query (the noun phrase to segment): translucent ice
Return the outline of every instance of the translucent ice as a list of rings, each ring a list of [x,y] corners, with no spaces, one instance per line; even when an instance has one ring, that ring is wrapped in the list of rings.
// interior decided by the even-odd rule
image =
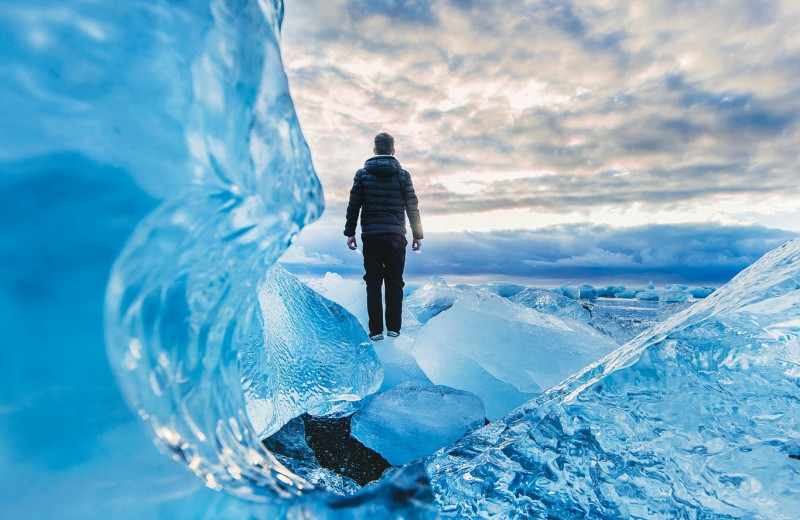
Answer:
[[[579,303],[573,299],[547,289],[532,288],[528,288],[509,298],[511,301],[540,312],[560,317],[568,318],[587,323],[590,321],[590,312]]]
[[[664,304],[684,302],[688,301],[690,296],[687,292],[684,291],[679,288],[669,288],[665,292],[661,294],[658,301]]]
[[[588,284],[584,283],[578,287],[579,293],[580,298],[596,299],[598,296],[598,290],[592,286]]]
[[[506,298],[513,296],[523,291],[526,287],[517,283],[505,281],[497,281],[480,285],[479,287],[493,293]]]
[[[696,298],[706,298],[716,290],[714,287],[697,287],[690,290],[691,295]]]
[[[427,282],[404,300],[404,307],[408,308],[422,324],[426,323],[429,319],[450,308],[453,304],[459,294],[458,290],[450,287],[442,277],[434,276]]]
[[[278,264],[273,264],[258,295],[265,329],[263,342],[251,341],[240,353],[247,414],[258,436],[262,439],[272,434],[293,418],[307,412],[319,416],[350,410],[353,403],[376,391],[383,380],[383,370],[372,347],[372,343],[354,316],[337,304],[324,298],[294,277]]]
[[[552,290],[559,294],[561,294],[574,300],[578,300],[580,297],[580,289],[574,286],[570,283],[566,283]]]
[[[427,486],[420,474],[376,486],[356,504],[318,492],[262,447],[244,409],[239,351],[265,335],[258,294],[267,270],[296,232],[322,212],[322,193],[289,96],[278,44],[283,2],[279,0],[138,0],[134,2],[38,0],[0,2],[0,160],[2,204],[0,282],[3,376],[0,430],[0,515],[4,518],[168,518],[172,519],[309,517],[340,516],[344,510],[367,515],[388,506],[400,514],[426,516]],[[415,503],[398,504],[393,491],[415,498]]]
[[[796,239],[766,255],[713,295],[661,324],[501,420],[474,433],[427,464],[437,498],[447,518],[510,517],[576,519],[581,518],[744,518],[797,519],[800,515],[800,463],[795,457],[800,439],[800,242]]]
[[[362,443],[376,451],[394,465],[405,464],[433,453],[437,450],[454,442],[476,427],[484,424],[484,408],[481,399],[474,394],[442,386],[421,385],[414,383],[405,383],[389,391],[378,395],[352,417],[352,435]]]
[[[488,419],[498,418],[581,368],[598,359],[618,346],[615,342],[585,324],[537,312],[485,291],[464,292],[450,309],[433,318],[422,328],[412,350],[420,367],[434,383],[473,392],[483,399]]]
[[[413,341],[421,325],[409,310],[408,305],[404,305],[401,336],[374,343],[374,349],[383,368],[384,378],[379,391],[386,391],[406,381],[412,381],[422,384],[431,384],[429,379],[419,367],[411,352]],[[325,297],[341,305],[358,318],[364,330],[368,330],[368,317],[366,307],[366,290],[363,280],[357,279],[346,279],[335,273],[327,272],[323,278],[309,281],[308,286]]]
[[[337,303],[346,309],[358,319],[364,329],[368,331],[368,318],[366,306],[366,288],[363,280],[357,279],[346,279],[337,273],[327,272],[323,278],[319,278],[308,281],[308,287],[328,299]]]
[[[592,327],[616,340],[620,344],[625,343],[644,331],[650,328],[659,322],[659,303],[651,301],[641,301],[630,298],[616,298],[614,299],[601,299],[596,301],[593,307],[591,321],[589,322]]]

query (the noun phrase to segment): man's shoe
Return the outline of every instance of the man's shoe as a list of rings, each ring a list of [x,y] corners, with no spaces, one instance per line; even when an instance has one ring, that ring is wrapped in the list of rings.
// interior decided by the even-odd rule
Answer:
[[[378,333],[376,334],[372,334],[368,337],[373,341],[377,341],[382,340],[384,339],[384,335],[382,333]]]
[[[388,337],[397,337],[399,336],[399,332],[393,331],[388,331],[387,334]]]

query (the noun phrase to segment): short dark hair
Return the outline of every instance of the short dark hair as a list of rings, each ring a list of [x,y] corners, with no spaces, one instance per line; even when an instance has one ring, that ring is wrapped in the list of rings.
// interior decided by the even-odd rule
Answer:
[[[380,133],[375,136],[374,141],[374,145],[376,154],[381,155],[387,155],[391,154],[394,149],[394,138],[387,133]]]

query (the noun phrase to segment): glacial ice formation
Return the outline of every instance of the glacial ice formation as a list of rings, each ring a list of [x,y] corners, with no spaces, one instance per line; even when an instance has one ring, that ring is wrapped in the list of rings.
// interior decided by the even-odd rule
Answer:
[[[481,399],[474,394],[442,386],[424,385],[408,382],[376,396],[363,408],[354,414],[352,421],[352,436],[368,447],[378,452],[393,465],[402,465],[432,454],[439,449],[451,444],[473,429],[484,424],[484,408]]]
[[[800,440],[800,238],[770,252],[714,294],[639,337],[518,410],[465,438],[430,461],[427,466],[443,516],[451,518],[603,518],[731,518],[797,519],[800,513]]]
[[[296,232],[322,212],[322,194],[293,111],[277,43],[282,10],[281,0],[142,0],[134,2],[35,1],[0,4],[2,71],[0,114],[0,141],[3,245],[1,314],[4,321],[0,496],[4,518],[50,518],[58,511],[81,519],[104,518],[435,518],[438,513],[421,463],[399,468],[355,494],[355,483],[318,468],[298,444],[297,458],[271,453],[263,447],[247,413],[240,370],[243,352],[264,343],[265,316],[258,298],[269,268]],[[662,327],[538,401],[546,415],[538,416],[532,405],[514,416],[480,431],[430,464],[445,515],[487,509],[521,516],[538,507],[567,519],[579,510],[638,513],[644,500],[658,514],[669,511],[709,517],[798,518],[797,470],[787,455],[797,455],[797,274],[758,286],[752,270],[746,279],[673,318],[684,328]],[[107,275],[115,259],[105,301],[107,357],[103,351],[102,301]],[[456,479],[459,463],[471,457],[477,469],[466,480]],[[405,329],[394,345],[407,355],[414,336]],[[552,425],[565,428],[560,444],[547,445]],[[710,338],[716,342],[705,350],[686,347]],[[508,442],[500,454],[488,434]],[[691,293],[699,299],[712,291],[699,287]],[[580,424],[611,425],[598,432]],[[179,464],[157,454],[147,439]],[[567,493],[554,477],[575,486]],[[551,490],[541,503],[528,499]],[[120,391],[135,414],[126,413]],[[502,493],[516,484],[517,497]],[[577,299],[575,286],[561,289]],[[590,399],[596,391],[609,401]]]
[[[383,370],[368,337],[355,317],[337,304],[326,299],[310,289],[278,264],[274,264],[268,271],[265,282],[258,294],[263,319],[264,333],[263,341],[251,341],[243,347],[239,354],[247,414],[259,438],[264,438],[276,432],[291,419],[307,412],[319,416],[355,411],[352,404],[377,391],[383,379]]]
[[[421,324],[425,324],[429,319],[450,308],[459,295],[459,290],[450,287],[444,279],[438,276],[434,276],[422,286],[412,293],[404,302],[404,307],[409,309]]]
[[[509,300],[513,302],[543,313],[587,323],[591,320],[589,311],[579,303],[573,299],[553,291],[545,289],[533,288],[528,288],[509,298]]]
[[[493,282],[489,282],[478,286],[479,289],[483,289],[502,297],[509,298],[521,292],[527,288],[524,286],[513,282],[503,281],[497,281]]]
[[[419,367],[411,352],[414,339],[421,325],[409,309],[407,304],[403,306],[402,331],[401,336],[372,344],[383,368],[384,377],[379,391],[384,392],[404,382],[415,382],[425,385],[433,384]],[[362,280],[346,279],[336,273],[327,272],[323,278],[308,281],[308,287],[330,300],[339,304],[357,317],[364,330],[368,330],[368,318],[366,308],[366,287]]]
[[[591,319],[589,323],[593,328],[614,339],[620,344],[626,343],[639,334],[649,329],[659,322],[658,310],[659,303],[651,301],[641,301],[634,298],[628,299],[614,299],[600,300],[593,306]]]
[[[488,419],[496,419],[616,348],[618,344],[583,323],[540,313],[485,291],[466,291],[455,302],[452,308],[430,319],[420,332],[413,346],[413,353],[420,367],[434,383],[472,392],[483,399]]]
[[[262,446],[247,417],[240,385],[238,354],[243,345],[262,340],[263,323],[257,292],[267,268],[285,248],[293,235],[321,212],[322,194],[290,100],[277,41],[282,6],[266,2],[222,0],[205,5],[193,4],[192,15],[211,15],[202,21],[208,30],[194,41],[178,43],[198,46],[172,49],[191,55],[191,96],[185,98],[184,114],[190,122],[184,131],[192,161],[194,184],[174,193],[140,223],[112,268],[106,299],[106,338],[109,358],[123,393],[132,407],[146,423],[160,448],[185,463],[211,487],[254,499],[298,495],[312,486],[284,469]],[[157,172],[168,179],[170,169]]]

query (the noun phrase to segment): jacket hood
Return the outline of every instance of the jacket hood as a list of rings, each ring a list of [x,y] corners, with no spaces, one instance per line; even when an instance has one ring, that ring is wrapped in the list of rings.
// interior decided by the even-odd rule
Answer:
[[[372,157],[365,162],[364,169],[377,176],[389,176],[393,175],[401,169],[399,161],[391,155],[380,155]]]

